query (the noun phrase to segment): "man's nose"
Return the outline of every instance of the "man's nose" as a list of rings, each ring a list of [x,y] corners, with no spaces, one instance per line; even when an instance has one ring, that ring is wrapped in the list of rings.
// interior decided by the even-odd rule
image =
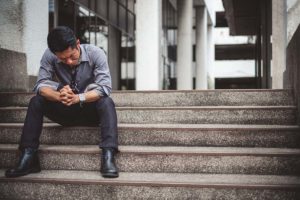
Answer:
[[[72,64],[72,59],[70,58],[69,57],[66,61],[67,64]]]

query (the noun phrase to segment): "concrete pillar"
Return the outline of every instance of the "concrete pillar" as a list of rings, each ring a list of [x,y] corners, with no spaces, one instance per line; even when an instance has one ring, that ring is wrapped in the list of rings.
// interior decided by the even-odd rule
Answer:
[[[296,31],[300,23],[300,19],[299,15],[300,11],[300,1],[298,0],[286,0],[287,6],[287,44],[289,43]]]
[[[0,0],[0,48],[2,48],[14,52],[18,52],[25,53],[26,59],[26,66],[25,74],[21,75],[24,79],[29,78],[25,76],[31,75],[36,76],[38,72],[41,57],[47,47],[47,42],[46,42],[48,31],[48,0],[13,0],[15,1],[7,0]],[[16,77],[20,77],[19,73],[25,69],[20,70],[18,66],[14,66],[13,74],[7,74],[13,81]],[[28,85],[24,82],[22,90],[29,90]],[[11,90],[13,90],[14,86],[10,86]],[[0,70],[4,72],[1,68],[6,66],[1,66]],[[14,55],[13,53],[8,55]]]
[[[121,69],[121,57],[120,53],[121,49],[121,32],[113,26],[109,25],[108,33],[108,62],[109,64],[112,81],[112,86],[113,90],[117,90],[120,89]]]
[[[272,88],[275,89],[282,89],[283,87],[283,74],[286,68],[286,58],[287,36],[287,14],[286,1],[284,0],[280,1],[276,0],[273,0],[272,3],[272,63],[271,67],[272,75]]]
[[[207,39],[207,11],[205,6],[200,6],[196,7],[196,89],[207,89],[207,74],[208,76],[207,69],[207,58],[208,54]]]
[[[161,48],[161,39],[162,7],[162,0],[137,0],[136,3],[136,90],[158,90],[162,88],[162,84],[160,80]]]
[[[214,69],[215,53],[214,33],[214,25],[210,24],[212,25],[208,25],[207,30],[207,58],[208,76],[208,89],[215,89]]]
[[[177,39],[177,62],[176,66],[177,82],[177,90],[188,90],[193,89],[193,82],[192,59],[192,48],[193,42],[192,44],[193,26],[193,0],[178,0],[177,3],[178,24]]]

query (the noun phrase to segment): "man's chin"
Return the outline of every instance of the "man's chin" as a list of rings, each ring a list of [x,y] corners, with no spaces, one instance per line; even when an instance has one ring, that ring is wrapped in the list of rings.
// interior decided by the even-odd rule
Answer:
[[[70,67],[74,67],[78,65],[79,64],[69,64]]]

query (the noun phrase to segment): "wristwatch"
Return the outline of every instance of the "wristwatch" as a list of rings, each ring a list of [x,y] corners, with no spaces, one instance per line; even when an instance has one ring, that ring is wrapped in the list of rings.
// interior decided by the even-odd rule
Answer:
[[[81,107],[82,107],[84,102],[86,101],[85,94],[84,93],[80,93],[79,95],[78,93],[79,98],[79,102]]]

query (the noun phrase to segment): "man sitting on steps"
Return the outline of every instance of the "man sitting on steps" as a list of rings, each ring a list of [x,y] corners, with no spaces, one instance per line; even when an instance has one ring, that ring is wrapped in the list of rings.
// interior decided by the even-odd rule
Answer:
[[[7,170],[5,174],[6,177],[17,177],[41,171],[38,154],[39,140],[42,129],[44,115],[53,121],[65,126],[93,126],[97,125],[101,127],[101,142],[99,146],[102,150],[100,171],[103,177],[118,177],[118,170],[115,163],[115,155],[118,151],[117,118],[114,102],[109,96],[111,92],[111,79],[106,56],[104,52],[99,48],[95,46],[87,44],[81,45],[70,28],[61,26],[54,29],[49,33],[47,40],[49,48],[45,52],[42,58],[37,82],[34,89],[37,94],[30,100],[20,142],[19,149],[22,153],[18,164],[15,168]]]

